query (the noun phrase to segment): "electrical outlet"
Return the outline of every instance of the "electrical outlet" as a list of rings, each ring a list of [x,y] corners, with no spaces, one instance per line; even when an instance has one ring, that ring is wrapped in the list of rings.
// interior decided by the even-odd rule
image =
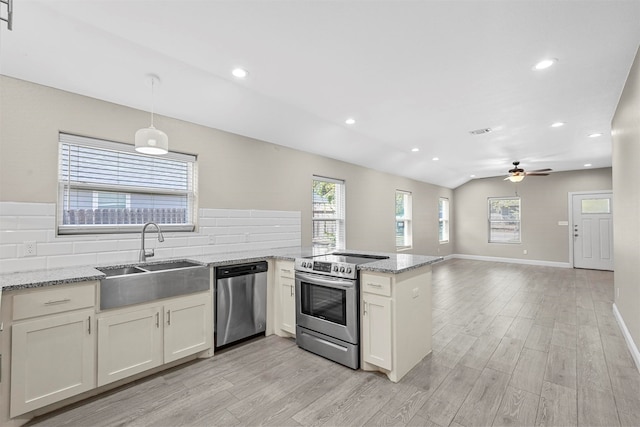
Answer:
[[[415,288],[413,288],[412,293],[412,298],[417,298],[419,295],[419,288],[417,287]]]
[[[528,252],[525,248],[525,250],[523,250],[523,254],[526,255],[528,254]]]
[[[618,286],[616,289],[616,299],[619,299],[620,295],[620,289]]]
[[[30,241],[28,242],[24,242],[24,256],[27,257],[37,256],[36,246],[36,242],[34,241]]]
[[[215,245],[216,242],[215,235],[209,235],[208,242],[211,245]]]

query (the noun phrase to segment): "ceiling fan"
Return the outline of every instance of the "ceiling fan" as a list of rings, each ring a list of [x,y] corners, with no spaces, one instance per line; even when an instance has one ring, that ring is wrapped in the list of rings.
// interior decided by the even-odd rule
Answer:
[[[504,179],[515,183],[520,182],[527,176],[546,176],[550,174],[546,173],[552,171],[552,169],[546,168],[547,169],[542,169],[526,172],[521,168],[519,167],[520,161],[514,161],[513,163],[514,167],[508,171],[510,175]]]

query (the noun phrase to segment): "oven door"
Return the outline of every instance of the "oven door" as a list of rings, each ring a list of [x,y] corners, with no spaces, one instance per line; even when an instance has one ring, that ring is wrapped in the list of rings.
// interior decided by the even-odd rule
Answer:
[[[358,344],[358,296],[357,281],[300,272],[296,272],[296,325],[354,344]]]

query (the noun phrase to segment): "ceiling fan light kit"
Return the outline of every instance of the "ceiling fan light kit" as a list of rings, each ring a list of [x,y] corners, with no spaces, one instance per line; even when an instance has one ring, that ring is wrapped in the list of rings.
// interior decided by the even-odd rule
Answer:
[[[512,182],[517,183],[523,181],[526,176],[548,176],[552,169],[547,168],[543,169],[536,170],[529,172],[525,172],[525,170],[519,167],[520,161],[513,161],[514,168],[508,170],[509,174],[504,180],[508,180]]]
[[[153,74],[147,75],[147,80],[151,87],[152,95],[151,118],[151,125],[147,128],[143,128],[138,130],[135,135],[135,150],[140,153],[152,155],[162,155],[168,153],[168,136],[162,131],[154,127],[154,105],[153,98],[155,85],[159,84],[160,80],[158,76]]]

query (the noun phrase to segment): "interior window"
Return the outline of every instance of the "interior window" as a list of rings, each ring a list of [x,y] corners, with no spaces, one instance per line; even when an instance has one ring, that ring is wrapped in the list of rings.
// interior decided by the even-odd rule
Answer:
[[[58,234],[82,234],[139,232],[142,224],[153,222],[161,225],[164,231],[193,231],[195,222],[195,187],[194,176],[196,165],[196,156],[177,153],[169,153],[160,157],[136,153],[132,145],[60,133],[59,140],[59,161]]]
[[[341,249],[345,249],[345,183],[343,180],[314,176],[312,186],[312,243],[314,248]]]
[[[439,198],[439,243],[445,243],[449,241],[449,224],[450,220],[449,215],[449,198]]]
[[[396,246],[397,250],[408,249],[412,247],[412,224],[411,220],[412,216],[412,194],[409,192],[400,190],[396,190],[395,205],[395,217],[396,239]]]
[[[521,218],[520,213],[521,209],[521,199],[518,197],[506,197],[502,198],[488,198],[488,205],[489,241],[489,243],[521,243]]]

